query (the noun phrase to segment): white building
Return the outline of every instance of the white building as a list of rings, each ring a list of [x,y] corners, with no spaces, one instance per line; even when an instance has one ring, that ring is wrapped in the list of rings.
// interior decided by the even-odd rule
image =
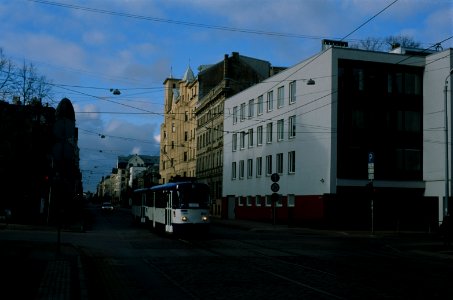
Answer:
[[[225,104],[224,141],[223,197],[229,217],[268,220],[273,217],[271,174],[278,173],[280,201],[276,203],[275,220],[303,223],[334,224],[348,226],[369,226],[371,221],[371,199],[374,198],[373,223],[383,228],[428,227],[443,214],[438,212],[444,192],[441,184],[444,179],[442,140],[436,130],[442,122],[443,80],[452,66],[451,49],[433,54],[412,52],[406,55],[351,49],[343,43],[325,45],[320,53],[226,100]],[[373,178],[374,194],[366,187]],[[371,166],[368,157],[371,152],[376,159]],[[439,144],[426,142],[432,136]]]

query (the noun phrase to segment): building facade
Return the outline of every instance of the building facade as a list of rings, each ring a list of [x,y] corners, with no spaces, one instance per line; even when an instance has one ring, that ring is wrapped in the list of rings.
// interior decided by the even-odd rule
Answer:
[[[208,184],[210,187],[211,198],[213,205],[212,214],[218,217],[221,213],[221,208],[223,167],[224,105],[225,99],[264,80],[270,76],[272,72],[280,70],[280,68],[272,68],[270,63],[266,61],[241,55],[234,51],[231,56],[225,55],[223,61],[213,65],[207,66],[202,68],[198,75],[199,94],[198,101],[195,112],[196,118],[196,145],[197,149],[196,164],[196,176],[199,181]]]
[[[226,100],[225,104],[224,143],[223,193],[225,217],[294,223],[359,227],[375,226],[395,229],[436,227],[439,218],[438,205],[444,194],[434,182],[443,178],[425,172],[427,160],[441,158],[439,149],[427,153],[424,118],[434,118],[433,123],[439,122],[439,116],[426,116],[426,107],[433,111],[442,103],[442,98],[435,94],[428,94],[436,79],[426,81],[427,76],[442,77],[451,67],[451,49],[435,55],[424,52],[404,54],[365,51],[330,44],[314,56]],[[278,189],[271,189],[273,173],[279,174]],[[437,61],[436,69],[430,69],[428,60]],[[279,195],[274,203],[271,195],[275,192]],[[444,169],[438,164],[435,171]],[[437,55],[444,58],[435,60]]]
[[[170,181],[176,177],[195,177],[196,152],[195,137],[195,131],[196,125],[194,112],[198,97],[198,83],[189,65],[182,79],[168,78],[164,81],[165,91],[164,120],[161,127],[160,173],[161,177],[160,182],[165,183]]]

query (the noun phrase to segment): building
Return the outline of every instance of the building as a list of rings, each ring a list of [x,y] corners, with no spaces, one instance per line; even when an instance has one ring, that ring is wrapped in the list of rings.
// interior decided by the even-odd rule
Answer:
[[[196,152],[195,137],[195,131],[196,125],[194,112],[198,97],[198,83],[189,65],[182,79],[176,79],[171,76],[164,81],[165,90],[164,121],[161,126],[161,131],[160,172],[161,177],[160,182],[165,183],[170,181],[176,177],[195,177]]]
[[[134,154],[135,155],[122,156],[118,156],[116,168],[113,168],[111,174],[102,179],[98,187],[98,196],[102,198],[103,201],[109,201],[113,204],[117,205],[126,206],[130,205],[129,200],[134,189],[153,186],[159,183],[159,157],[157,156],[142,155]]]
[[[72,222],[81,208],[82,188],[79,164],[78,131],[75,125],[75,116],[72,104],[69,99],[62,99],[56,109],[48,106],[43,106],[39,99],[34,99],[26,105],[21,104],[19,97],[15,97],[12,104],[0,100],[0,185],[1,189],[0,204],[1,214],[6,209],[11,210],[14,223],[55,223],[61,211],[65,211],[65,215],[59,218],[65,222]]]
[[[429,229],[437,225],[443,214],[439,212],[444,194],[441,187],[444,180],[442,162],[442,105],[443,80],[452,66],[451,48],[441,53],[413,52],[409,54],[374,52],[348,48],[346,43],[324,43],[321,52],[272,77],[229,98],[225,101],[223,187],[224,217],[328,226],[363,228],[375,227],[393,229],[416,228]],[[271,176],[278,173],[279,180],[271,191]],[[277,192],[274,203],[271,195]]]
[[[208,184],[210,187],[211,198],[213,202],[213,208],[211,213],[215,216],[220,216],[221,210],[223,164],[224,106],[225,99],[264,80],[273,74],[284,69],[282,68],[272,67],[270,63],[266,61],[241,55],[237,52],[233,52],[231,56],[225,55],[223,60],[216,64],[201,67],[198,76],[199,93],[195,111],[196,119],[196,176],[199,181]]]

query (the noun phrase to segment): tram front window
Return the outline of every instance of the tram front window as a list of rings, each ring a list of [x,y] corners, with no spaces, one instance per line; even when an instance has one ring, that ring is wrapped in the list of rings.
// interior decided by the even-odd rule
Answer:
[[[208,189],[196,188],[184,188],[186,189],[179,190],[178,193],[179,203],[181,208],[206,208],[208,207],[209,199],[209,191]]]

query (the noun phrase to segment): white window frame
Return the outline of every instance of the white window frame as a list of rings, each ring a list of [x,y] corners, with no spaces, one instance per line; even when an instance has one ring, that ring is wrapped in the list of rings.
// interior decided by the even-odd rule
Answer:
[[[288,117],[288,138],[290,139],[294,139],[296,135],[296,115],[295,115]]]
[[[262,165],[263,167],[262,161],[262,157],[257,157],[256,160],[256,177],[261,177],[262,175]]]
[[[277,89],[277,108],[282,108],[284,105],[284,86],[282,86]]]
[[[241,122],[245,120],[245,103],[241,103],[240,108],[240,120]]]
[[[232,180],[236,180],[237,178],[237,171],[236,162],[232,162],[231,174],[231,178]]]
[[[233,108],[233,125],[237,123],[238,119],[238,108],[239,107],[235,106]]]
[[[268,143],[272,143],[272,139],[273,131],[272,133],[273,127],[273,123],[271,122],[269,123],[267,123],[266,127],[267,131],[266,132],[266,142]]]
[[[283,153],[277,153],[276,156],[276,172],[280,174],[284,173],[283,172]]]
[[[267,207],[271,207],[272,205],[272,199],[271,195],[266,195],[265,198],[265,206]]]
[[[253,159],[247,159],[247,178],[252,178],[253,176]]]
[[[258,97],[257,104],[258,106],[257,111],[257,115],[262,115],[264,111],[263,95],[261,95]]]
[[[288,154],[288,174],[295,174],[296,170],[296,163],[295,158],[296,160],[295,153],[296,155],[295,151],[289,151]]]
[[[244,164],[244,160],[240,160],[239,163],[239,179],[243,179],[244,177],[244,172],[245,172],[244,168],[245,168]]]
[[[243,131],[241,131],[240,134],[240,148],[241,150],[245,148],[245,137],[246,133]]]
[[[261,197],[260,195],[256,195],[255,198],[255,205],[256,207],[260,207],[261,205]]]
[[[267,112],[271,112],[273,109],[273,92],[272,90],[267,93]]]
[[[263,144],[263,126],[261,125],[257,127],[257,146],[259,146]]]
[[[252,207],[252,196],[247,196],[246,199],[246,205],[250,207],[251,205]]]
[[[266,158],[266,175],[268,176],[272,175],[272,155],[267,155]]]
[[[249,148],[254,147],[254,141],[253,128],[250,128],[248,131],[248,146]]]
[[[284,119],[281,119],[277,121],[277,141],[282,141],[284,138]]]
[[[287,197],[287,207],[295,207],[295,195],[293,194],[288,194]]]
[[[237,133],[233,133],[232,136],[232,149],[233,153],[235,151],[237,151]]]
[[[296,81],[293,81],[289,83],[289,104],[294,104],[296,101]]]
[[[253,117],[254,115],[254,99],[250,99],[248,105],[249,105],[248,110],[248,117],[249,119]]]

